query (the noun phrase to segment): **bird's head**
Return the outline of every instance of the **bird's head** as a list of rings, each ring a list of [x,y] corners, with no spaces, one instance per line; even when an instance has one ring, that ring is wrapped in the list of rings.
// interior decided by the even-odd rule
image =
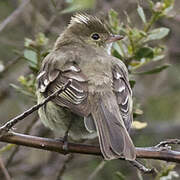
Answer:
[[[70,23],[64,33],[65,37],[70,38],[77,39],[80,41],[84,42],[82,43],[87,43],[91,45],[100,46],[106,46],[106,44],[114,42],[123,38],[123,36],[119,35],[114,35],[109,32],[105,25],[101,20],[96,17],[90,15],[84,14],[76,14],[76,15],[72,17]],[[66,34],[71,34],[71,36],[66,36]]]

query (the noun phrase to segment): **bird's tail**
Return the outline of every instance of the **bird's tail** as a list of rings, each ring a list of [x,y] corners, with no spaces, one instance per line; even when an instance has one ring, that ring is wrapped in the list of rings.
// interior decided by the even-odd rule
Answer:
[[[120,113],[119,108],[116,101],[116,97],[113,94],[109,93],[110,94],[98,95],[100,94],[91,96],[91,100],[93,108],[91,112],[98,135],[100,146],[101,151],[103,155],[106,160],[115,159],[119,158],[124,156],[126,160],[134,160],[136,157],[135,148],[131,139],[127,131]]]

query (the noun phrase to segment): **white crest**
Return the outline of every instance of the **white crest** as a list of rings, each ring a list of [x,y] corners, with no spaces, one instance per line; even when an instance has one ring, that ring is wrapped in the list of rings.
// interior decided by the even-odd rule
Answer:
[[[77,14],[71,18],[71,24],[74,22],[84,24],[82,23],[87,24],[88,24],[88,22],[90,19],[87,15],[83,14]]]
[[[86,24],[86,25],[91,21],[97,21],[98,23],[103,25],[103,23],[96,17],[86,14],[77,14],[71,18],[70,25],[75,23]]]

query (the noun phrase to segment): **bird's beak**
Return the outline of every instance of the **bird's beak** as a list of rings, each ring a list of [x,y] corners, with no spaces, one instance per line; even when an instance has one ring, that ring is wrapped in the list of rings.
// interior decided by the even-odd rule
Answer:
[[[115,42],[124,38],[124,36],[120,35],[115,35],[111,34],[113,35],[109,35],[111,36],[107,39],[107,43],[110,43]]]

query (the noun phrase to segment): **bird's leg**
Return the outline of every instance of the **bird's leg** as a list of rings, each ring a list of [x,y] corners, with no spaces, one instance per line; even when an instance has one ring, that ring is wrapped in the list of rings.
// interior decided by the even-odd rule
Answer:
[[[69,130],[71,129],[72,123],[72,116],[69,118],[71,118],[70,121],[68,125],[68,127],[63,138],[63,150],[68,151],[68,140]]]
[[[131,161],[129,160],[127,161],[138,169],[145,174],[149,174],[147,173],[151,174],[151,173],[155,175],[157,174],[157,170],[154,168],[150,169],[145,167],[144,165],[139,162],[140,161],[135,160]]]

